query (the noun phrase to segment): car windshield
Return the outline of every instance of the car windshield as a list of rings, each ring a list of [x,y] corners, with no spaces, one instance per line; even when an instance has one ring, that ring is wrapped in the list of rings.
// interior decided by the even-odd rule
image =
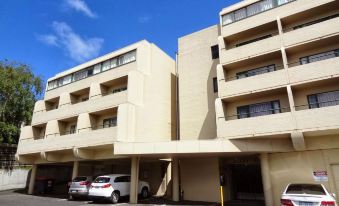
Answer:
[[[86,181],[87,179],[87,177],[75,177],[77,178],[73,179],[73,182],[77,182]]]
[[[108,177],[97,177],[94,182],[95,183],[108,183],[110,180],[110,178]]]
[[[322,186],[317,184],[291,184],[286,191],[286,194],[303,194],[320,195],[326,195],[326,194]]]

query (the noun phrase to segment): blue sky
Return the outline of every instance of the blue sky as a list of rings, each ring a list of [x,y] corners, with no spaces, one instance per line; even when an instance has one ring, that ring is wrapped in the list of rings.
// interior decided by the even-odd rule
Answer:
[[[182,36],[218,23],[219,19],[218,14],[223,8],[240,0],[3,0],[0,5],[0,59],[13,60],[30,65],[36,74],[42,76],[45,80],[57,73],[122,47],[140,40],[145,39],[156,44],[167,53],[173,57],[177,48],[177,39]]]

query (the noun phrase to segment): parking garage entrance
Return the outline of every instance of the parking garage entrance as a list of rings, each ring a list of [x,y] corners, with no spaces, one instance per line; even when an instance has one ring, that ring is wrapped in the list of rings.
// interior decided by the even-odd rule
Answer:
[[[251,155],[247,156],[227,157],[220,159],[220,175],[224,175],[225,184],[224,197],[225,200],[236,201],[251,201],[259,203],[259,204],[264,201],[264,197],[262,179],[260,161],[259,157],[255,155]]]

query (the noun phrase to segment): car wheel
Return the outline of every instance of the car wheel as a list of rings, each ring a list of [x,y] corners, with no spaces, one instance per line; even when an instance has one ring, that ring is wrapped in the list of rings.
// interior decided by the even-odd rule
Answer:
[[[118,192],[113,192],[111,196],[111,202],[114,204],[118,203],[120,196]]]
[[[141,192],[141,195],[143,199],[147,198],[149,195],[149,193],[148,188],[144,187]]]

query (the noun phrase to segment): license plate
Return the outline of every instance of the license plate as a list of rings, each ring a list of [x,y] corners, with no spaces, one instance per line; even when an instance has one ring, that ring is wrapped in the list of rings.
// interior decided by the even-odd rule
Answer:
[[[77,190],[71,190],[71,193],[77,193]]]
[[[299,202],[299,205],[302,206],[313,206],[313,203],[311,202]]]

